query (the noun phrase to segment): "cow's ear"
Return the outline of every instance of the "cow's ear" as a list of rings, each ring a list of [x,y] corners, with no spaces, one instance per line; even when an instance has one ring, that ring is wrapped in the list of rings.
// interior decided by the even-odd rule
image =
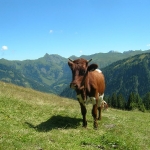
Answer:
[[[88,71],[93,71],[98,68],[98,65],[96,64],[92,64],[88,66]]]

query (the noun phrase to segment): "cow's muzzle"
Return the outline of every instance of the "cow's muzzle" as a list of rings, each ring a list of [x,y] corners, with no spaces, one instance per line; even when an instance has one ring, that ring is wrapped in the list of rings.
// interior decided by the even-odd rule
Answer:
[[[78,90],[83,90],[84,88],[84,86],[80,86],[75,83],[71,82],[73,83],[70,83],[70,88]]]
[[[77,87],[79,86],[75,83],[70,83],[70,88],[75,89],[79,88]]]

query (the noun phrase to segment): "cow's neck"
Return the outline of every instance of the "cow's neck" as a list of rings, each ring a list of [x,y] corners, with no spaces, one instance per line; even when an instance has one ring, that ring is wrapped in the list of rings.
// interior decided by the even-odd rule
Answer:
[[[87,82],[85,82],[88,75],[88,71],[87,70],[82,80],[80,87],[83,88],[83,86],[85,90],[86,88],[86,84],[85,83]]]

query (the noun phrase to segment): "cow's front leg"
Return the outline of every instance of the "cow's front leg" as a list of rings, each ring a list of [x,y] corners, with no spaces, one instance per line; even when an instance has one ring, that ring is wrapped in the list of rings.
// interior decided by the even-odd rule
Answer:
[[[91,99],[93,106],[92,111],[92,115],[94,120],[94,124],[93,125],[96,130],[98,126],[97,121],[97,115],[98,103],[98,99],[97,99],[94,97],[89,98]]]
[[[80,103],[81,111],[83,118],[83,127],[87,128],[85,127],[87,127],[86,115],[87,111],[85,105],[82,103]]]

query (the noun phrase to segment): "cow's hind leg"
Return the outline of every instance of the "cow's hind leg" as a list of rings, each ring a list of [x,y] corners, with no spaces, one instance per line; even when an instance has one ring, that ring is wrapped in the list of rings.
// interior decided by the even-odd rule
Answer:
[[[94,106],[93,104],[92,115],[94,120],[94,124],[93,125],[96,130],[98,126],[97,121],[97,104],[95,104]]]
[[[101,120],[102,116],[101,117],[102,111],[103,106],[104,107],[103,99],[104,95],[103,93],[100,97],[99,95],[98,102],[98,120]]]
[[[83,118],[83,127],[87,128],[85,127],[87,127],[86,115],[87,111],[85,106],[81,103],[80,102],[81,111]]]
[[[101,112],[102,110],[100,106],[98,108],[98,120],[101,120]]]

